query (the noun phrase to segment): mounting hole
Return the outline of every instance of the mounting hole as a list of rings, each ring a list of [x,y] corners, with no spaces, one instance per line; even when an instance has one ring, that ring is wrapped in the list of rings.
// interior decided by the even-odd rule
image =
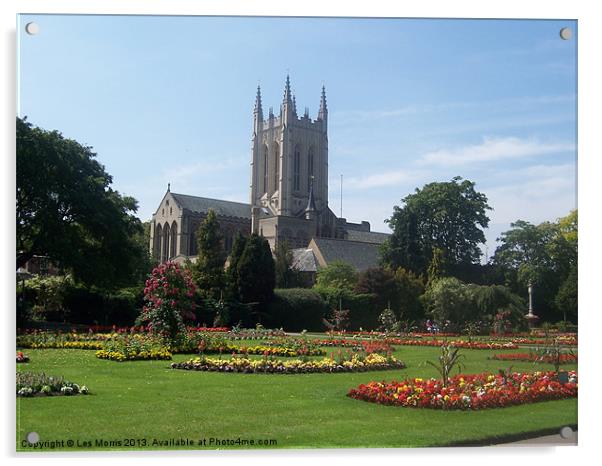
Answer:
[[[40,29],[38,24],[34,22],[28,22],[25,27],[25,31],[30,35],[34,35],[38,34]]]
[[[39,442],[40,438],[38,433],[36,432],[31,432],[27,434],[26,439],[29,444],[35,444]]]
[[[572,37],[572,31],[570,28],[566,27],[561,29],[559,34],[560,34],[561,39],[566,40],[570,40]]]
[[[572,439],[574,435],[574,431],[570,428],[572,427],[564,426],[560,431],[560,436],[564,439]]]

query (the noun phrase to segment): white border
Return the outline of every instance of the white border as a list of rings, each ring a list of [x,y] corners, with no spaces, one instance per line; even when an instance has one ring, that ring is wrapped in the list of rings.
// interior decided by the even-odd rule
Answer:
[[[254,464],[280,464],[284,461],[299,463],[342,460],[347,464],[363,464],[374,461],[403,462],[443,461],[447,465],[486,460],[488,465],[506,464],[519,456],[531,462],[575,464],[593,452],[598,443],[599,415],[600,362],[596,360],[596,338],[602,330],[599,317],[602,310],[594,297],[602,263],[598,216],[602,210],[598,203],[601,150],[599,140],[601,103],[599,85],[602,81],[599,54],[602,28],[592,2],[504,0],[493,3],[474,0],[397,2],[348,0],[340,3],[311,0],[293,3],[285,0],[253,2],[246,0],[198,1],[186,0],[94,0],[80,1],[5,0],[0,2],[3,45],[2,73],[4,105],[0,114],[3,147],[0,189],[4,222],[0,234],[3,267],[0,279],[3,300],[4,330],[2,366],[4,374],[3,390],[6,416],[2,425],[3,452],[11,463],[15,460],[14,395],[12,386],[14,345],[14,318],[8,317],[14,308],[13,294],[14,272],[14,181],[15,79],[15,26],[17,13],[221,15],[421,17],[458,18],[534,18],[577,19],[579,42],[579,153],[580,279],[581,322],[579,333],[580,344],[579,448],[463,449],[353,450],[256,452],[127,454],[127,461],[156,464],[172,457],[190,462],[202,461]],[[108,458],[123,457],[123,453],[100,455],[67,454],[20,457],[26,461],[55,463],[76,460],[99,464]]]

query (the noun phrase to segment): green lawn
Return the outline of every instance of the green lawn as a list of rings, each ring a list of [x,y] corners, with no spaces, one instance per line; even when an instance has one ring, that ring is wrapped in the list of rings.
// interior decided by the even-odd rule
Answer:
[[[276,374],[238,374],[171,370],[168,361],[136,361],[119,363],[95,358],[94,351],[74,350],[25,350],[32,362],[18,365],[19,370],[43,371],[51,375],[61,375],[73,382],[87,385],[92,394],[88,396],[33,398],[17,398],[17,450],[32,451],[20,445],[28,432],[36,431],[42,440],[73,440],[77,446],[90,441],[93,449],[120,449],[94,446],[97,440],[124,444],[126,439],[145,440],[147,445],[144,449],[153,448],[152,440],[189,439],[206,439],[206,446],[176,447],[171,448],[218,448],[209,439],[274,439],[278,443],[270,448],[397,447],[493,443],[497,440],[524,437],[538,433],[557,432],[563,425],[577,425],[577,400],[573,399],[472,412],[419,409],[384,406],[350,399],[345,396],[350,388],[370,381],[437,376],[433,368],[423,364],[426,359],[436,360],[439,348],[403,346],[394,355],[406,362],[408,368],[403,370],[341,374],[280,375]],[[486,358],[501,351],[465,350],[465,374],[511,367],[520,371],[549,370],[553,366],[491,361]],[[175,355],[174,361],[189,359],[188,355]],[[241,448],[235,444],[224,448]],[[570,370],[576,366],[562,366]]]

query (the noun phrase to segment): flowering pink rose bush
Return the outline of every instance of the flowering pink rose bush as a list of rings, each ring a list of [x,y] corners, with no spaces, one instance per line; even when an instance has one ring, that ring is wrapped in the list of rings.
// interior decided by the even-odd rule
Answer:
[[[138,321],[146,325],[147,330],[173,342],[180,333],[184,333],[186,329],[184,322],[187,318],[192,321],[195,317],[194,312],[194,300],[195,288],[189,271],[181,267],[176,262],[166,262],[155,268],[145,283],[144,296],[145,303]]]

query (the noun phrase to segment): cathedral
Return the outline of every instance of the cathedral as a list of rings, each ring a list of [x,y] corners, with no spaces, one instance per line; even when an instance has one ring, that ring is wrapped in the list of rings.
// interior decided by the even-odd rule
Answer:
[[[328,206],[328,111],[325,90],[323,86],[317,119],[311,119],[307,108],[301,117],[297,114],[296,100],[291,91],[290,80],[287,75],[280,111],[276,116],[271,107],[265,120],[260,90],[258,86],[253,115],[253,129],[251,159],[250,204],[172,193],[169,186],[152,218],[150,233],[150,252],[158,262],[194,260],[197,254],[196,231],[211,208],[216,213],[224,240],[224,246],[227,253],[231,251],[233,240],[238,231],[245,236],[255,233],[265,237],[273,250],[280,241],[286,241],[293,250],[295,266],[302,271],[311,273],[335,260],[344,260],[361,271],[378,264],[378,247],[389,235],[370,231],[369,222],[352,223],[336,216]]]

